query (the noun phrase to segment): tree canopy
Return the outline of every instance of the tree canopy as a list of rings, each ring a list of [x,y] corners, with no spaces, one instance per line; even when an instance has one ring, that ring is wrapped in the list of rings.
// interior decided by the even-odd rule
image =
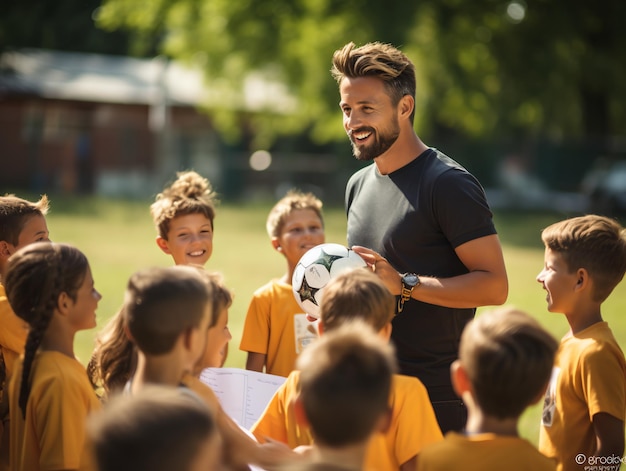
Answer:
[[[31,47],[151,56],[158,54],[202,66],[212,87],[223,100],[212,104],[210,110],[222,132],[235,133],[243,116],[252,125],[257,145],[269,145],[277,135],[306,131],[319,143],[343,139],[337,87],[329,72],[333,52],[351,40],[358,45],[371,41],[389,42],[401,48],[417,65],[416,125],[419,135],[459,134],[476,138],[511,137],[526,139],[539,136],[563,140],[589,139],[604,148],[626,128],[626,60],[626,29],[620,24],[626,16],[626,2],[615,0],[428,0],[412,1],[340,0],[102,0],[62,0],[52,2],[27,0],[5,3],[0,24],[0,43],[6,46]],[[243,82],[251,71],[282,83],[297,100],[295,109],[244,116],[239,103]],[[100,31],[93,29],[94,20]]]
[[[416,129],[429,133],[441,128],[480,137],[496,133],[532,135],[544,134],[556,137],[604,137],[616,134],[625,125],[624,91],[626,31],[619,23],[626,17],[626,4],[620,0],[589,2],[585,0],[423,0],[418,2],[359,0],[151,0],[104,0],[97,23],[107,29],[125,28],[134,32],[138,45],[151,46],[157,41],[160,52],[177,59],[202,63],[212,84],[236,89],[249,71],[257,70],[286,83],[300,104],[288,119],[259,119],[256,131],[269,140],[274,133],[308,129],[318,141],[332,140],[341,134],[337,88],[328,71],[333,51],[352,41],[359,45],[369,41],[389,42],[401,48],[415,63],[418,71]]]

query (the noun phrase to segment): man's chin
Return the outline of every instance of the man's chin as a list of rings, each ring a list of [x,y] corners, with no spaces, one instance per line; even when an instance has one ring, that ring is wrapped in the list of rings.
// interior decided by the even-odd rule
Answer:
[[[370,153],[366,151],[364,152],[358,149],[358,148],[353,145],[353,155],[357,160],[362,161],[371,161],[375,158]]]

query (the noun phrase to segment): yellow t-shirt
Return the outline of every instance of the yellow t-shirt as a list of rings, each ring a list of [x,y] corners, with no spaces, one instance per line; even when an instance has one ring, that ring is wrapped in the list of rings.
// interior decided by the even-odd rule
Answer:
[[[278,280],[273,280],[254,292],[246,316],[239,349],[243,351],[266,354],[266,373],[287,377],[295,367],[295,362],[299,354],[317,335],[309,330],[311,323],[306,320],[306,316],[296,301],[291,286]]]
[[[419,455],[417,471],[447,471],[451,470],[476,471],[504,470],[511,471],[554,471],[556,467],[556,461],[543,455],[527,440],[517,437],[506,437],[489,433],[466,436],[453,432],[448,432],[443,441],[425,446]]]
[[[26,470],[93,469],[86,443],[85,425],[88,414],[100,408],[100,403],[90,384],[84,367],[80,362],[61,353],[52,351],[40,351],[36,355],[31,368],[31,390],[26,408],[26,416],[24,420],[18,401],[21,381],[22,359],[18,360],[14,375],[10,382],[9,390],[10,422],[10,462],[12,470]]]
[[[28,334],[28,325],[14,313],[7,299],[4,286],[0,283],[0,349],[5,361],[7,377],[7,383],[12,375],[15,361],[23,352]]]
[[[545,395],[539,441],[539,450],[546,455],[558,459],[558,470],[579,470],[593,464],[586,459],[594,454],[596,442],[592,421],[594,415],[601,412],[607,413],[623,421],[626,416],[626,363],[624,355],[606,322],[598,322],[573,336],[569,334],[562,339],[556,358],[552,378]]]
[[[375,470],[394,470],[419,453],[425,445],[442,440],[442,435],[425,387],[417,378],[400,375],[394,375],[390,397],[390,404],[392,408],[392,416],[391,423],[386,433],[375,433],[368,444],[364,468]],[[252,426],[251,431],[261,443],[267,437],[283,442],[292,448],[302,445],[311,445],[313,441],[309,430],[299,427],[296,421],[293,404],[297,396],[299,377],[299,371],[295,371],[290,374],[285,382],[278,390],[257,422]]]

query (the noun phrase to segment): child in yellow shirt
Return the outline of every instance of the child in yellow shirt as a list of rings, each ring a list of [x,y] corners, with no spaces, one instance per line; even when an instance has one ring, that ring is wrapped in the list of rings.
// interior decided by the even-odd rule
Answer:
[[[414,470],[418,454],[425,445],[443,439],[425,386],[417,378],[394,374],[389,401],[391,409],[391,419],[385,433],[375,433],[368,443],[365,460],[365,469],[382,470]],[[364,268],[343,272],[327,284],[321,305],[319,329],[321,334],[332,331],[348,321],[361,320],[373,328],[384,339],[388,341],[391,334],[391,321],[395,312],[396,300],[377,275]],[[313,444],[314,440],[308,427],[301,426],[296,418],[294,405],[298,395],[300,371],[292,372],[273,397],[262,415],[250,430],[260,442],[270,439],[281,441],[294,448]]]
[[[397,368],[393,348],[368,325],[360,321],[351,321],[334,330],[328,332],[304,351],[297,361],[300,391],[295,404],[296,417],[303,426],[309,426],[315,443],[306,454],[312,465],[296,468],[302,471],[312,469],[316,466],[324,466],[343,471],[363,471],[369,441],[375,432],[384,432],[389,425],[391,414],[389,403],[393,375]]]
[[[72,246],[47,242],[36,242],[20,249],[10,259],[7,265],[4,280],[7,297],[16,314],[30,325],[30,329],[23,355],[18,361],[9,385],[10,437],[10,469],[33,471],[55,469],[71,470],[91,469],[86,444],[85,422],[88,415],[101,406],[90,384],[83,366],[74,356],[74,339],[76,332],[96,327],[96,309],[101,296],[95,288],[91,270],[84,254]]]
[[[157,231],[156,244],[163,252],[171,256],[176,265],[191,265],[204,266],[212,254],[216,196],[209,181],[194,171],[179,172],[175,181],[158,194],[150,210]],[[123,388],[135,366],[136,354],[132,344],[125,335],[121,312],[117,312],[99,333],[93,353],[87,367],[90,379],[102,398]],[[225,362],[227,349],[222,357]]]
[[[601,306],[623,277],[626,270],[626,230],[614,219],[596,215],[587,215],[559,221],[543,230],[542,237],[545,246],[544,267],[536,278],[547,292],[548,312],[564,313],[571,330],[562,338],[550,386],[546,394],[540,431],[539,448],[546,455],[558,459],[558,470],[592,469],[597,465],[619,466],[624,452],[624,421],[626,414],[626,360],[607,322],[602,319]]]
[[[22,247],[34,242],[50,240],[45,217],[49,209],[49,202],[45,194],[38,202],[31,202],[12,195],[0,196],[0,355],[5,366],[5,375],[8,380],[11,376],[15,361],[23,351],[28,331],[24,322],[16,316],[7,300],[3,283],[3,275],[10,256]],[[0,394],[1,396],[3,377],[0,371]]]
[[[301,257],[311,248],[325,242],[322,202],[312,194],[292,190],[275,204],[268,215],[266,227],[273,248],[285,257],[287,269],[282,278],[272,280],[255,291],[246,315],[240,346],[240,350],[248,352],[246,364],[246,369],[282,376],[286,376],[294,369],[297,356],[315,336],[308,329],[308,321],[294,297],[291,282],[294,270]]]
[[[518,419],[524,410],[541,399],[547,385],[558,344],[556,340],[530,316],[524,312],[510,308],[502,308],[479,316],[466,325],[460,340],[459,359],[451,364],[452,385],[468,407],[468,418],[464,433],[449,431],[443,441],[424,447],[418,458],[418,471],[444,471],[460,469],[471,471],[507,470],[514,471],[555,471],[556,462],[541,454],[532,444],[518,436]]]

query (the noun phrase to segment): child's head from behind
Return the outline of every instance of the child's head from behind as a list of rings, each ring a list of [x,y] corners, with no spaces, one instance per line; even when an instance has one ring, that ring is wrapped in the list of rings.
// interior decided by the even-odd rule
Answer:
[[[324,295],[320,304],[320,324],[325,332],[334,329],[346,322],[355,319],[361,320],[372,327],[377,333],[389,325],[395,313],[395,298],[376,274],[365,268],[356,268],[342,273],[329,281],[324,290]]]
[[[132,340],[143,354],[156,356],[170,353],[182,336],[190,337],[185,341],[196,361],[204,347],[205,330],[211,322],[211,316],[207,284],[196,267],[179,265],[165,268],[158,267],[143,269],[133,274],[128,282],[123,309],[124,323]]]
[[[81,251],[70,245],[47,242],[36,242],[22,248],[9,258],[4,283],[8,300],[14,312],[31,326],[25,347],[23,373],[20,395],[20,405],[24,411],[30,388],[28,379],[33,358],[55,314],[59,313],[66,324],[75,331],[92,328],[96,325],[95,310],[101,295],[93,287],[93,280],[87,259]]]
[[[377,429],[382,430],[387,424],[389,409],[388,405],[392,376],[396,369],[394,356],[392,347],[372,330],[370,326],[360,321],[351,321],[322,336],[303,351],[297,361],[297,367],[300,371],[299,384],[300,391],[298,400],[317,443],[331,447],[341,447],[364,442]]]
[[[151,213],[158,232],[157,243],[163,252],[172,256],[176,264],[193,264],[204,265],[212,255],[216,196],[208,180],[193,171],[177,173],[177,180],[158,194],[155,201],[151,206]]]
[[[135,394],[117,396],[107,404],[106,408],[90,418],[88,425],[88,434],[93,445],[94,455],[100,471],[126,471],[144,469],[154,471],[168,471],[172,470],[191,471],[201,470],[208,471],[216,470],[220,461],[221,440],[213,417],[207,406],[197,398],[179,389],[160,386],[149,386]]]
[[[290,264],[295,266],[305,252],[314,246],[324,243],[325,239],[322,209],[322,203],[313,193],[305,193],[295,190],[290,190],[285,196],[278,201],[270,211],[266,223],[267,232],[274,248],[285,256]]]
[[[207,284],[209,295],[209,299],[210,309],[212,313],[211,320],[207,332],[206,344],[204,352],[198,363],[197,368],[199,370],[210,367],[219,367],[223,362],[226,353],[225,349],[232,336],[228,328],[228,311],[232,303],[233,298],[230,290],[224,284],[222,275],[217,272],[209,272],[202,270],[200,273]]]
[[[546,248],[546,256],[553,255],[559,257],[564,263],[571,275],[582,269],[586,270],[593,283],[593,300],[597,302],[603,302],[622,279],[626,270],[626,231],[617,221],[603,216],[593,215],[587,215],[560,221],[545,228],[542,232],[542,240]]]
[[[31,243],[39,241],[48,241],[49,235],[46,222],[45,217],[49,209],[49,203],[48,199],[44,194],[38,202],[32,202],[19,198],[14,195],[0,196],[0,258],[7,259],[9,256],[20,248]]]
[[[530,405],[538,401],[545,390],[550,377],[558,344],[555,338],[527,313],[510,307],[504,307],[478,316],[467,324],[462,334],[459,349],[459,360],[453,363],[453,382],[459,394],[459,369],[469,384],[474,401],[484,414],[501,419],[517,418]]]

